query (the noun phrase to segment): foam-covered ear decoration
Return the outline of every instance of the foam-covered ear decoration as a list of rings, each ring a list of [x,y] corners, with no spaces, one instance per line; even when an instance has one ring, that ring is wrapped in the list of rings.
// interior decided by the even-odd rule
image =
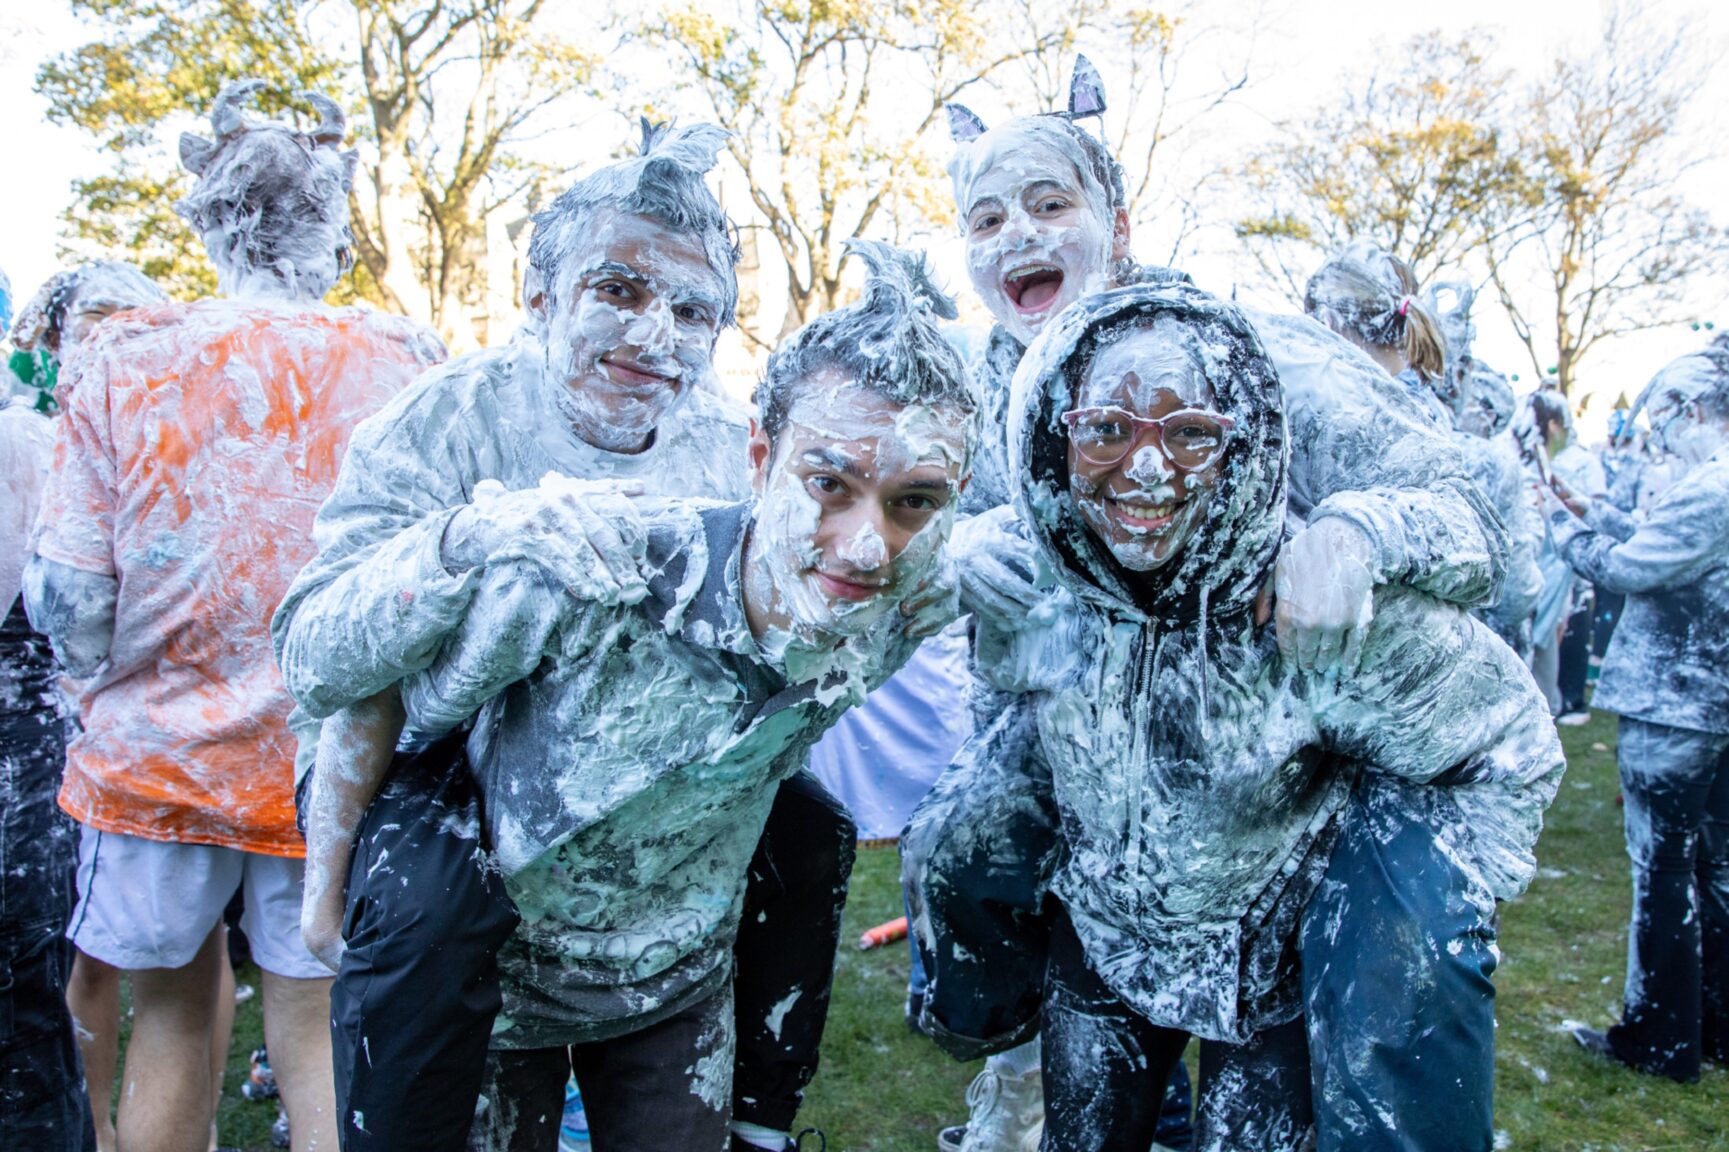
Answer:
[[[967,143],[983,135],[988,130],[983,121],[969,109],[957,103],[950,103],[945,105],[951,139],[956,143]]]
[[[1083,55],[1077,55],[1072,74],[1068,105],[1069,119],[1077,119],[1101,115],[1107,110],[1103,82],[1095,66]]]
[[[179,139],[179,156],[182,166],[194,175],[202,175],[218,148],[217,142],[189,133],[183,133]]]

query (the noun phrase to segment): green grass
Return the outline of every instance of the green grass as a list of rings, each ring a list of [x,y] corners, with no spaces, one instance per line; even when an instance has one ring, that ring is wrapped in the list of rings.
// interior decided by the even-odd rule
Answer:
[[[1543,872],[1525,896],[1502,910],[1496,1127],[1505,1134],[1500,1145],[1523,1152],[1626,1152],[1729,1149],[1729,1072],[1708,1066],[1702,1084],[1685,1087],[1624,1071],[1588,1056],[1559,1027],[1568,1018],[1604,1027],[1618,1015],[1630,897],[1616,786],[1613,718],[1598,714],[1587,727],[1562,730],[1570,765],[1537,852]],[[963,1092],[977,1066],[954,1063],[904,1027],[901,1010],[909,961],[903,945],[860,954],[850,946],[861,930],[901,914],[896,853],[881,848],[861,850],[854,878],[821,1072],[811,1090],[802,1121],[825,1129],[834,1152],[932,1152],[938,1127],[964,1119]],[[219,1124],[222,1141],[255,1152],[266,1150],[275,1104],[254,1104],[239,1097],[249,1054],[262,1035],[257,997],[240,1006]],[[257,972],[247,970],[239,979],[257,986]]]

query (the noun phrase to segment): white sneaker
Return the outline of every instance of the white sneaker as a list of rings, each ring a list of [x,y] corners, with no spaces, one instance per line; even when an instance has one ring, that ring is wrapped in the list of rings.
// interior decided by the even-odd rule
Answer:
[[[1037,1067],[1020,1076],[1002,1076],[987,1065],[970,1085],[966,1097],[970,1114],[960,1152],[1036,1152],[1042,1135],[1044,1104],[1041,1073]]]

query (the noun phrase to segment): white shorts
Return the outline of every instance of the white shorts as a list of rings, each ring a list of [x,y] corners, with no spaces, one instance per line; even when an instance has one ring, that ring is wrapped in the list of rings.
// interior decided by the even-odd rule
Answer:
[[[292,978],[329,978],[331,973],[305,948],[300,931],[304,862],[217,846],[161,842],[83,827],[76,884],[78,900],[68,935],[80,951],[123,970],[182,967],[192,961],[238,889],[244,886],[241,928],[247,936],[255,962],[265,971]]]

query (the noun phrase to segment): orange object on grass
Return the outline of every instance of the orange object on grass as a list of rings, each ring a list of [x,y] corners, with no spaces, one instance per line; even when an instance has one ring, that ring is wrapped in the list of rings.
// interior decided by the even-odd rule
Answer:
[[[858,950],[868,950],[883,946],[906,938],[909,930],[908,919],[903,916],[869,929],[861,935],[858,944]]]

